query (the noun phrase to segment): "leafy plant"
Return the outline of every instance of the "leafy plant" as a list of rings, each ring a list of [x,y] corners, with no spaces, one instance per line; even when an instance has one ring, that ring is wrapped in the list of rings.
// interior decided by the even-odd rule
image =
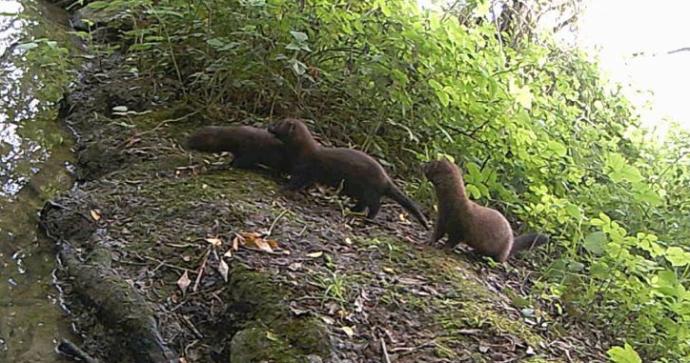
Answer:
[[[125,34],[130,55],[136,57],[140,71],[176,79],[188,98],[211,105],[226,105],[263,116],[300,116],[315,119],[318,132],[335,143],[355,145],[379,157],[380,161],[411,180],[418,174],[418,162],[439,154],[450,155],[464,166],[470,195],[482,203],[492,202],[512,217],[553,235],[557,244],[537,284],[543,298],[565,307],[564,314],[605,327],[611,344],[630,342],[608,351],[614,362],[640,361],[636,351],[647,360],[677,361],[690,355],[690,295],[688,290],[690,220],[685,217],[690,211],[690,135],[683,131],[671,136],[663,145],[652,143],[638,127],[635,110],[616,88],[603,82],[596,65],[576,50],[563,50],[546,40],[519,38],[522,31],[514,25],[509,32],[499,32],[492,22],[466,20],[486,16],[488,2],[473,2],[463,21],[419,9],[412,0],[338,1],[226,0],[202,1],[160,0],[156,5],[142,1],[129,1],[145,8],[147,17],[133,21],[132,29]],[[342,281],[335,274],[326,292],[331,298],[343,299]],[[430,197],[428,184],[416,183],[419,197]]]

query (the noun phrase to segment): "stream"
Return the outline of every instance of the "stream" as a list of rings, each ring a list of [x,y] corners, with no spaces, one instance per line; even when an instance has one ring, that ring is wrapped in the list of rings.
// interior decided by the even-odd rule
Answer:
[[[59,362],[54,348],[59,338],[71,337],[71,329],[65,312],[60,308],[59,293],[53,282],[53,271],[56,265],[55,254],[52,244],[40,234],[37,224],[37,213],[45,201],[60,192],[68,189],[73,181],[68,171],[72,159],[71,148],[72,138],[57,121],[58,109],[56,102],[73,76],[70,51],[74,45],[69,34],[67,15],[63,10],[46,3],[30,0],[14,1],[0,0],[0,362]]]

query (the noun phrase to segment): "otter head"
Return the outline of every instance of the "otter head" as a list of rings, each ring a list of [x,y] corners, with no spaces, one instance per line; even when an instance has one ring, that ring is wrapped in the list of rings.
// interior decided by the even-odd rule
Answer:
[[[442,181],[449,179],[449,177],[453,175],[457,175],[461,177],[460,169],[447,159],[442,159],[438,160],[434,160],[427,163],[423,166],[423,171],[428,180],[435,184],[439,183]]]
[[[296,131],[298,126],[301,122],[299,120],[287,118],[276,122],[268,127],[268,131],[282,141],[286,141],[294,137]]]
[[[289,147],[298,152],[306,152],[317,147],[318,145],[302,120],[293,118],[286,118],[275,123],[268,127],[268,131]]]

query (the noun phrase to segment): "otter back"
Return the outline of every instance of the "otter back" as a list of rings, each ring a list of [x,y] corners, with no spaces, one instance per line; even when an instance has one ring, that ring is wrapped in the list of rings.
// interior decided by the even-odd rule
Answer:
[[[304,188],[315,182],[321,183],[335,187],[342,186],[342,192],[357,201],[352,211],[360,212],[368,209],[368,218],[373,219],[377,214],[380,208],[380,200],[382,196],[387,196],[392,198],[407,210],[427,229],[427,223],[426,218],[418,206],[398,189],[380,164],[370,156],[363,152],[347,148],[326,148],[316,142],[304,123],[296,119],[285,119],[271,126],[269,130],[286,144],[291,153],[295,156],[295,165],[292,178],[287,187],[294,190]]]
[[[232,163],[232,167],[245,168],[250,168],[260,164],[282,172],[289,172],[293,166],[285,146],[282,142],[266,130],[249,126],[210,126],[197,129],[187,140],[187,148],[203,152],[231,152],[234,158]]]

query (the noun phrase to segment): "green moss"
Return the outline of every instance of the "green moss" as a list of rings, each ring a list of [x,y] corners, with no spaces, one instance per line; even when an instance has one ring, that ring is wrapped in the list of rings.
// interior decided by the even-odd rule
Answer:
[[[230,344],[230,363],[274,362],[289,363],[302,363],[306,361],[296,350],[290,346],[289,342],[277,335],[272,330],[261,327],[255,326],[241,330],[234,335]]]
[[[440,312],[434,320],[450,336],[456,339],[463,339],[463,336],[456,333],[459,329],[481,329],[489,332],[493,335],[513,335],[519,337],[532,347],[536,347],[542,340],[537,334],[533,333],[528,325],[521,321],[512,319],[493,308],[498,295],[489,291],[476,280],[467,278],[473,275],[471,268],[465,261],[438,249],[430,248],[417,251],[413,250],[410,245],[385,236],[376,236],[372,238],[360,238],[354,239],[358,245],[368,249],[374,248],[380,250],[388,259],[384,265],[395,273],[415,274],[422,277],[429,282],[446,286],[451,288],[442,296],[432,296],[432,298],[422,298],[407,288],[395,285],[387,287],[382,299],[391,308],[398,306],[400,302],[404,302],[406,307],[421,311],[430,309]],[[450,349],[438,345],[437,353],[446,358]],[[417,258],[409,258],[410,254]]]
[[[248,270],[240,267],[234,267],[231,272],[224,301],[228,302],[228,308],[227,325],[237,327],[241,329],[239,333],[242,344],[234,338],[231,344],[231,350],[239,349],[240,355],[245,359],[275,359],[276,355],[281,356],[288,360],[275,360],[282,362],[303,362],[305,359],[295,360],[290,360],[312,354],[325,357],[330,354],[330,342],[326,328],[317,318],[298,318],[292,317],[286,303],[288,290],[279,286],[265,274]],[[257,353],[253,351],[264,348],[268,341],[273,345],[264,352]],[[232,352],[231,362],[251,362],[259,360],[237,360]]]

